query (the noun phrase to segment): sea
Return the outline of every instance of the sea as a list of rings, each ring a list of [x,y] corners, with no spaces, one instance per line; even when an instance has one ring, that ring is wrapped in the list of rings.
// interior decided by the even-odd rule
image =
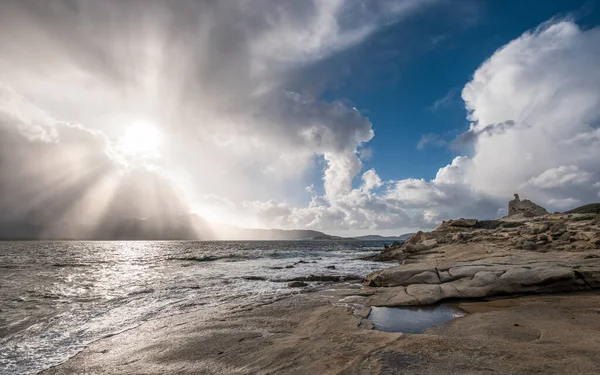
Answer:
[[[173,241],[123,241],[119,242],[73,241],[0,242],[0,374],[34,374],[65,361],[94,341],[137,326],[150,319],[200,310],[218,311],[219,306],[241,306],[261,303],[326,285],[322,282],[309,282],[308,288],[288,288],[289,279],[314,275],[363,276],[372,271],[384,268],[385,264],[359,259],[377,252],[383,247],[383,242],[343,241],[227,241],[205,242]]]

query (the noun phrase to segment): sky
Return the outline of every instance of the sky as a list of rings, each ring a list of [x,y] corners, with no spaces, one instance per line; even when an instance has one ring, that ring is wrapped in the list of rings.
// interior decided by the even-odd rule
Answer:
[[[0,3],[0,223],[48,225],[77,222],[96,224],[119,217],[152,218],[195,213],[212,222],[253,228],[312,229],[338,235],[395,234],[436,227],[442,220],[460,217],[493,218],[505,215],[507,203],[515,193],[557,212],[600,200],[600,3],[593,1],[344,0],[312,1],[247,0],[231,1],[185,0],[167,1],[5,0]]]

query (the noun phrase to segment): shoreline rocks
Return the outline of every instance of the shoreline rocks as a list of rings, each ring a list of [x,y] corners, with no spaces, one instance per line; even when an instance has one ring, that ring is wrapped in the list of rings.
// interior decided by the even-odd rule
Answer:
[[[582,291],[600,288],[600,267],[596,258],[553,257],[556,254],[546,254],[542,257],[530,254],[522,254],[513,256],[484,258],[475,261],[445,263],[438,267],[426,264],[414,264],[394,267],[371,273],[363,280],[366,287],[376,287],[371,295],[363,303],[370,306],[403,306],[432,304],[447,299],[472,299],[499,295],[520,294],[529,294]]]
[[[444,222],[432,232],[419,232],[402,244],[389,247],[369,260],[397,262],[401,265],[371,273],[365,277],[364,283],[368,297],[362,304],[373,306],[405,306],[430,304],[449,299],[469,299],[503,295],[585,291],[600,288],[600,216],[592,213],[554,214],[536,215],[541,211],[527,203],[517,207],[517,211],[523,208],[529,212],[520,211],[512,216],[496,220],[457,219]],[[536,216],[530,217],[533,212]]]
[[[363,277],[356,275],[310,275],[308,276],[301,276],[287,279],[277,280],[271,280],[277,282],[336,282],[353,281],[362,280]]]
[[[308,286],[308,284],[304,282],[300,281],[294,281],[289,283],[288,282],[288,287],[293,288],[304,287]]]

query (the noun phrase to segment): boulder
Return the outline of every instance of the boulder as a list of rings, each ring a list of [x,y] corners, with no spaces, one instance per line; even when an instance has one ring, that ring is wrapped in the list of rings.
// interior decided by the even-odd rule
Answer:
[[[524,217],[532,217],[546,215],[550,213],[544,208],[534,203],[529,200],[523,200],[521,201],[518,194],[514,194],[515,198],[508,203],[508,215],[509,217],[518,215]]]

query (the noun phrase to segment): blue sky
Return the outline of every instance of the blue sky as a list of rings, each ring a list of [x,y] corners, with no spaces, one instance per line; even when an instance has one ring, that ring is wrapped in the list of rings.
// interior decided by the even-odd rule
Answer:
[[[334,70],[347,70],[353,73],[341,77],[342,82],[325,94],[326,98],[345,98],[372,121],[376,136],[367,144],[373,151],[373,158],[365,162],[365,169],[375,168],[383,180],[414,177],[432,179],[439,169],[464,150],[455,150],[450,147],[431,145],[418,151],[417,144],[423,134],[442,134],[447,141],[468,129],[469,124],[460,92],[479,65],[492,55],[496,50],[525,32],[555,17],[573,17],[582,28],[600,25],[600,6],[591,1],[551,0],[547,1],[527,0],[522,1],[461,1],[435,6],[429,11],[416,15],[413,20],[389,27],[348,52],[349,60],[333,62]],[[434,109],[434,104],[445,97],[449,98]],[[323,62],[325,71],[331,62]]]
[[[444,220],[459,217],[494,218],[505,214],[507,201],[517,192],[555,212],[600,200],[600,15],[598,1],[337,0],[165,1],[56,1],[50,6],[15,0],[0,1],[0,138],[6,140],[0,159],[13,161],[1,171],[0,221],[43,222],[51,218],[88,217],[93,226],[107,216],[163,217],[194,212],[210,221],[246,227],[311,229],[345,235],[372,233],[393,234],[434,227]]]

